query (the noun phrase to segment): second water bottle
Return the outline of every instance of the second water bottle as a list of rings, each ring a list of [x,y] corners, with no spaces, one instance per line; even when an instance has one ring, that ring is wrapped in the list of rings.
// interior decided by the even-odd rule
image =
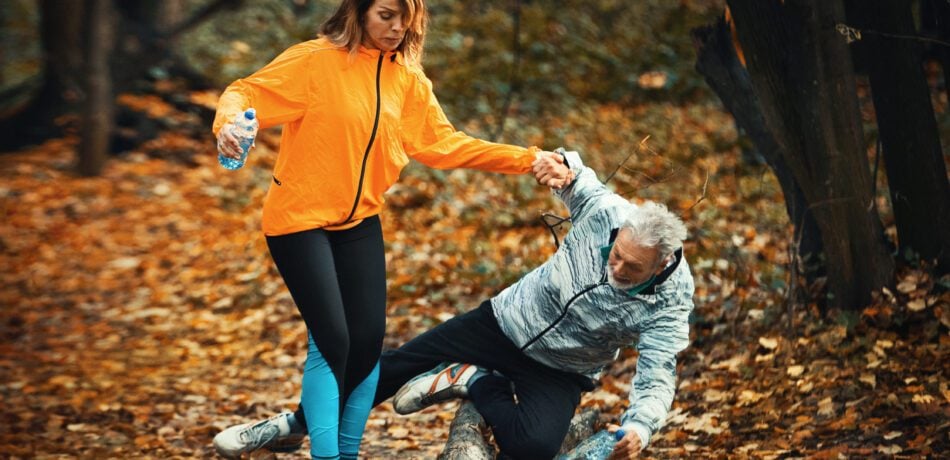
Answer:
[[[558,456],[556,460],[604,460],[611,454],[617,442],[624,437],[625,433],[622,429],[610,434],[607,430],[601,430],[579,444],[568,453]]]

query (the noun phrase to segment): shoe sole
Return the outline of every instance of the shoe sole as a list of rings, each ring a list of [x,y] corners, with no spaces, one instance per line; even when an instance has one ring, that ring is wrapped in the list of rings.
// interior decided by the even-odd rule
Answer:
[[[303,443],[303,437],[301,435],[299,440],[291,441],[275,442],[271,445],[263,448],[269,451],[276,453],[287,453],[294,452],[298,450],[302,447]]]
[[[407,415],[421,410],[424,406],[414,410],[400,410],[398,406],[397,401],[403,398],[405,394],[410,392],[413,387],[412,383],[416,382],[411,382],[399,389],[393,398],[393,407],[396,412],[401,415]],[[429,377],[421,377],[424,379]]]
[[[428,374],[417,378],[409,382],[399,389],[393,399],[393,406],[395,411],[401,415],[406,415],[417,412],[432,405],[460,398],[464,399],[468,397],[466,391],[455,388],[455,379],[450,377],[449,386],[439,391],[429,394],[427,390],[425,395],[419,399],[417,408],[406,410],[400,410],[396,402],[418,385],[422,385],[431,389],[434,384],[447,369],[444,369],[434,374]],[[467,371],[468,365],[462,372]]]

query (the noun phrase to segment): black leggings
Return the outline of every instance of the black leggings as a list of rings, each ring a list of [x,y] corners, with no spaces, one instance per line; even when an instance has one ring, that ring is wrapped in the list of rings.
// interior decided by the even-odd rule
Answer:
[[[351,229],[335,231],[316,229],[266,238],[271,255],[295,302],[317,347],[331,369],[336,380],[342,406],[356,387],[373,371],[379,357],[385,332],[386,282],[384,246],[379,216],[372,216]],[[302,423],[306,423],[302,408],[298,408],[295,417]]]

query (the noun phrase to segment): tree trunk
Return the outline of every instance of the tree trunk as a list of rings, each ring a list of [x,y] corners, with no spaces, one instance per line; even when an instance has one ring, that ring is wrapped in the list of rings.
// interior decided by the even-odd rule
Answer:
[[[920,6],[920,17],[922,24],[922,31],[925,35],[929,35],[945,43],[950,43],[950,3],[946,0],[922,0]],[[944,92],[950,96],[950,47],[943,45],[938,44],[932,45],[930,49],[933,57],[939,61],[943,70],[944,84]]]
[[[209,88],[213,86],[209,80],[191,69],[176,52],[175,42],[180,35],[197,26],[225,9],[238,9],[245,0],[215,0],[207,3],[188,18],[182,18],[182,0],[165,1],[161,0],[139,0],[134,2],[118,2],[118,11],[123,19],[118,28],[119,37],[115,60],[117,64],[113,69],[115,80],[124,86],[119,90],[125,90],[127,85],[141,79],[144,75],[143,70],[161,68],[179,78],[187,80],[190,87],[196,89]]]
[[[181,23],[184,18],[184,4],[183,0],[164,0],[161,5],[161,9],[159,13],[159,18],[156,22],[160,29],[161,30],[165,31],[169,30],[176,25]]]
[[[87,36],[85,46],[86,68],[86,102],[83,117],[82,141],[80,146],[78,168],[80,173],[86,176],[94,176],[99,174],[108,156],[114,116],[114,96],[112,90],[112,81],[109,63],[114,35],[114,24],[112,0],[87,0],[86,16]]]
[[[122,20],[117,30],[118,36],[114,72],[117,81],[130,83],[142,77],[142,70],[151,68],[167,60],[170,54],[167,41],[162,36],[162,32],[171,27],[169,23],[172,19],[165,14],[174,11],[164,9],[162,0],[138,0],[134,2],[119,2],[117,7]]]
[[[40,0],[40,32],[43,44],[44,58],[43,82],[39,91],[19,110],[0,120],[0,152],[15,150],[62,134],[62,115],[79,113],[87,108],[80,103],[85,99],[82,76],[86,70],[82,62],[84,37],[90,24],[84,24],[86,0]],[[170,73],[187,81],[192,88],[208,88],[212,86],[209,81],[189,68],[172,51],[174,38],[202,23],[221,11],[240,7],[244,0],[215,0],[206,4],[187,19],[175,21],[176,7],[157,0],[144,0],[140,2],[121,1],[109,8],[121,14],[113,14],[113,42],[118,44],[112,57],[111,79],[114,94],[129,90],[149,76],[148,71],[161,65],[174,70]]]
[[[723,16],[715,24],[692,30],[697,50],[696,68],[736,120],[738,127],[748,135],[777,178],[783,192],[788,217],[794,228],[794,240],[798,243],[798,254],[801,260],[812,260],[823,252],[820,233],[812,213],[807,212],[807,205],[802,190],[782,156],[778,145],[765,123],[760,104],[753,90],[749,74],[743,66],[733,45],[729,28]],[[813,282],[820,272],[808,270],[804,273],[809,283]]]
[[[83,97],[82,66],[82,40],[84,0],[41,0],[39,4],[40,10],[40,33],[44,58],[40,89],[23,108],[0,122],[0,151],[9,151],[62,134],[57,122],[60,116],[77,110]]]
[[[62,101],[78,105],[81,97],[81,87],[82,51],[81,47],[83,26],[84,0],[41,0],[40,5],[41,13],[41,37],[44,56],[44,90],[39,97],[45,100]]]
[[[852,0],[848,5],[849,19],[855,27],[868,31],[852,46],[866,63],[881,141],[901,254],[913,259],[919,256],[922,260],[937,261],[940,273],[950,269],[950,190],[928,84],[923,69],[921,42],[880,35],[885,34],[909,36],[917,34],[910,3],[887,0]]]
[[[851,309],[861,308],[870,302],[872,291],[883,287],[892,280],[894,264],[887,251],[882,228],[871,194],[871,179],[863,141],[850,53],[843,38],[835,29],[836,24],[843,22],[844,10],[842,0],[727,0],[736,24],[755,92],[761,104],[765,121],[802,191],[819,228],[825,253],[824,263],[828,276],[828,300],[830,306]]]

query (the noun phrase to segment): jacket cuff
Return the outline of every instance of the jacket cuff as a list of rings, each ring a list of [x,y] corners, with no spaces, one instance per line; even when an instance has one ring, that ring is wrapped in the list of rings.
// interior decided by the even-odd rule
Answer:
[[[224,124],[231,123],[234,121],[241,112],[240,111],[236,112],[231,111],[225,112],[217,113],[212,125],[212,131],[216,138]]]
[[[651,430],[647,426],[637,422],[628,422],[622,425],[622,429],[626,432],[632,431],[637,433],[641,440],[641,449],[646,448],[651,438]]]
[[[563,156],[565,163],[568,167],[574,174],[575,178],[579,175],[581,171],[584,167],[584,165],[577,151],[566,151],[564,148],[560,147],[555,150],[555,152]]]

